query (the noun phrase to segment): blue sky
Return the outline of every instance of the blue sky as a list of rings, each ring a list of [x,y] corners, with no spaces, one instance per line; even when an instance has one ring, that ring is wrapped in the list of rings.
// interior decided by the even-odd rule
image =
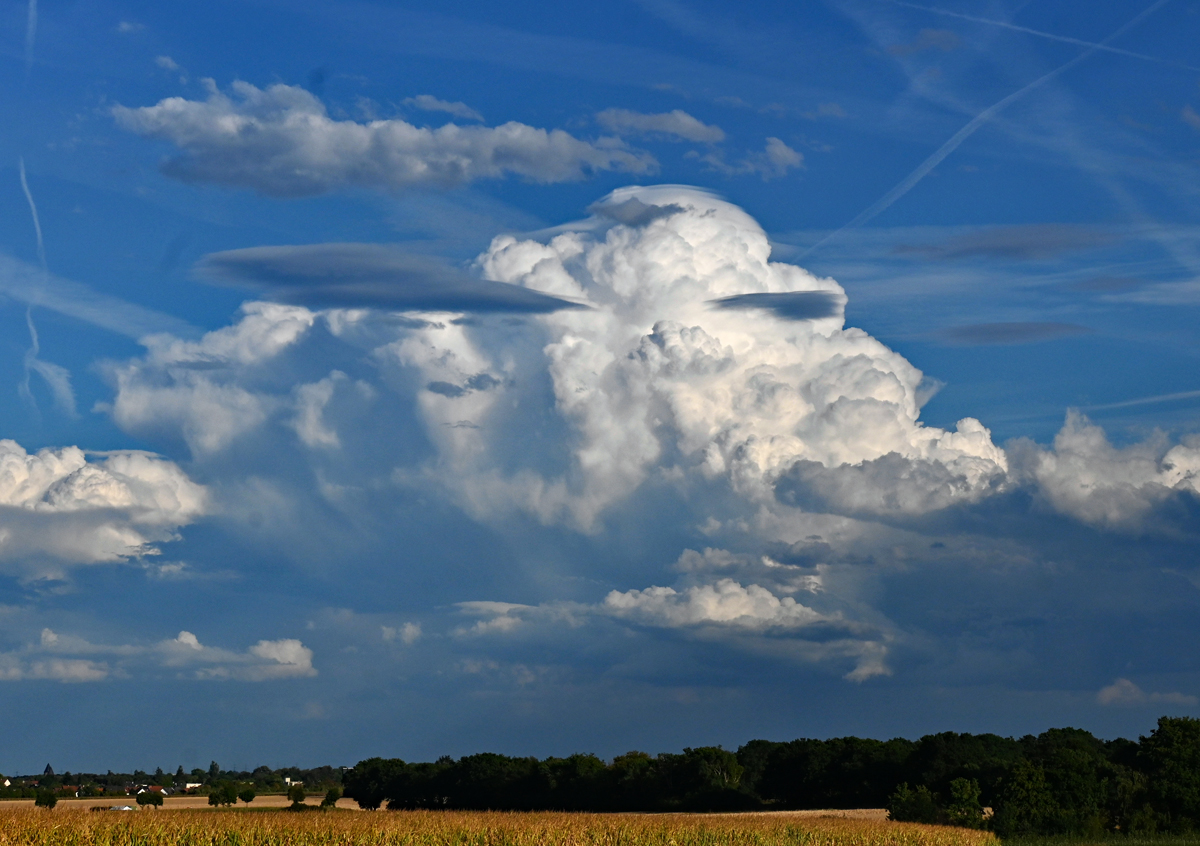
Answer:
[[[883,737],[946,730],[1026,733],[1061,724],[1135,737],[1159,715],[1200,709],[1200,522],[1200,308],[1200,3],[952,2],[936,6],[884,0],[729,4],[648,0],[578,8],[563,4],[220,2],[29,2],[2,6],[0,182],[0,594],[0,703],[29,730],[9,738],[0,770],[127,768],[351,763],[370,754],[422,759],[487,750],[541,756],[849,734]]]

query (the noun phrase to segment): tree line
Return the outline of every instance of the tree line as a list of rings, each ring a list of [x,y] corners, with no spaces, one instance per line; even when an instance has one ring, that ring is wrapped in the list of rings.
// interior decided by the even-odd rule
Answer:
[[[1200,719],[1163,717],[1147,737],[1104,741],[1081,729],[1061,728],[1019,738],[942,732],[911,741],[899,738],[884,741],[854,737],[777,742],[753,739],[734,752],[718,747],[685,748],[682,753],[649,754],[633,751],[607,762],[590,753],[542,759],[486,753],[421,763],[381,758],[363,760],[342,775],[344,794],[364,808],[620,811],[729,811],[733,810],[887,808],[892,819],[993,829],[1001,835],[1182,832],[1200,829]]]

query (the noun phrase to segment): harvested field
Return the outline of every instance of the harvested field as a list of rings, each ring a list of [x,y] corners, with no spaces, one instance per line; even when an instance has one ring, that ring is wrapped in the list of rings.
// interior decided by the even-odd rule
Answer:
[[[986,832],[867,819],[789,814],[718,815],[684,814],[661,815],[458,812],[400,812],[348,813],[340,811],[303,813],[181,810],[171,813],[148,811],[124,813],[0,808],[0,846],[261,846],[324,846],[600,846],[960,846],[999,846],[995,837]]]

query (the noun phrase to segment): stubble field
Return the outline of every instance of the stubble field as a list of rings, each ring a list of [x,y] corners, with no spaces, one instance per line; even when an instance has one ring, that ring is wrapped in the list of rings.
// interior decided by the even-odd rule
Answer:
[[[196,810],[119,812],[51,811],[28,809],[0,809],[0,846],[260,846],[594,846],[961,846],[998,846],[998,840],[990,832],[863,819],[782,814],[756,815],[665,815],[419,811],[353,813],[340,811],[304,813]]]

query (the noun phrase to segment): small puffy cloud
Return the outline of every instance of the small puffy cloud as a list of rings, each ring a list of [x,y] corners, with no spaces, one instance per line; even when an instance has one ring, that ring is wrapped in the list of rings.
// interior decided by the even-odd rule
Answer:
[[[38,641],[18,650],[0,654],[0,680],[15,681],[45,679],[67,682],[88,682],[160,673],[164,669],[184,672],[201,679],[225,679],[256,682],[316,676],[318,671],[312,666],[313,652],[296,639],[262,640],[243,652],[203,646],[192,632],[182,631],[176,637],[151,645],[109,645],[92,643],[81,637],[61,634],[47,628],[42,630]]]
[[[154,543],[174,539],[176,530],[208,512],[209,500],[206,489],[192,481],[176,464],[148,453],[131,451],[104,453],[99,461],[90,461],[79,447],[46,448],[33,455],[12,440],[0,440],[0,566],[18,569],[34,575],[56,574],[64,565],[112,562],[157,552]]]
[[[752,152],[741,160],[730,165],[719,152],[713,152],[702,155],[690,154],[711,169],[729,176],[737,175],[758,174],[764,181],[785,176],[789,170],[804,167],[804,155],[793,149],[780,139],[775,137],[767,137],[765,147],[762,151]]]
[[[1187,124],[1198,131],[1200,131],[1200,114],[1189,105],[1185,105],[1181,111],[1181,119]]]
[[[202,645],[193,633],[182,630],[176,638],[160,642],[153,649],[164,666],[189,671],[197,678],[256,682],[317,676],[318,672],[312,665],[313,652],[297,639],[261,640],[243,653]]]
[[[725,139],[725,133],[719,126],[707,125],[686,112],[677,109],[666,113],[648,114],[622,109],[612,108],[601,112],[596,115],[597,122],[610,131],[620,134],[643,134],[662,135],[678,139],[702,143],[719,143]]]
[[[829,619],[812,609],[798,603],[791,597],[779,597],[759,585],[744,586],[731,579],[722,579],[714,583],[694,586],[678,591],[670,587],[653,586],[642,590],[612,591],[605,598],[601,607],[602,611],[615,617],[644,625],[670,628],[710,624],[756,629],[782,628],[791,629],[809,626]]]
[[[426,111],[434,111],[447,113],[455,117],[476,121],[483,122],[484,118],[478,111],[461,102],[448,102],[426,94],[404,99],[401,104]]]
[[[122,34],[130,34],[143,31],[145,29],[145,25],[139,22],[125,21],[120,21],[116,27],[116,31]]]
[[[160,68],[167,70],[176,71],[180,69],[180,66],[170,56],[160,55],[155,58],[155,64]]]
[[[1151,704],[1167,704],[1189,706],[1196,706],[1200,701],[1196,696],[1177,693],[1147,693],[1129,679],[1118,678],[1113,683],[1101,689],[1097,695],[1097,700],[1101,705],[1122,706],[1135,706]]]
[[[419,623],[405,622],[400,627],[381,626],[381,637],[386,642],[399,642],[405,645],[410,645],[416,642],[422,635],[422,628]]]
[[[224,95],[209,81],[209,97],[201,102],[173,96],[148,107],[115,106],[112,113],[121,126],[142,136],[169,141],[182,152],[162,165],[165,174],[189,182],[208,182],[251,189],[273,196],[304,196],[357,186],[396,191],[422,186],[449,188],[480,179],[516,174],[541,184],[577,180],[593,172],[612,170],[646,174],[656,166],[654,160],[611,139],[590,143],[557,129],[550,131],[512,122],[493,128],[449,124],[436,129],[420,128],[399,119],[364,122],[331,119],[321,101],[301,87],[278,84],[262,89],[241,81],[233,83],[231,96]]]

